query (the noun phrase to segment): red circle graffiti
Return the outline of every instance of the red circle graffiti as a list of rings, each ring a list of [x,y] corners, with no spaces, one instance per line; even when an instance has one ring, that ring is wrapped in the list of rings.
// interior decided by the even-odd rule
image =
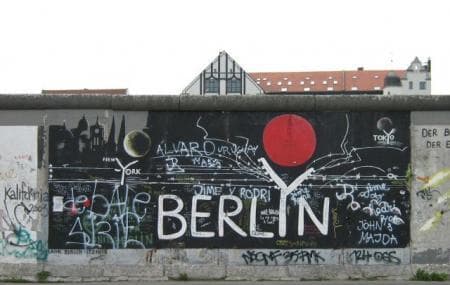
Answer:
[[[266,126],[263,133],[263,143],[265,151],[271,160],[275,163],[282,166],[291,167],[301,165],[311,158],[316,148],[316,135],[312,126],[307,120],[300,116],[291,114],[287,114],[278,116],[271,120]]]

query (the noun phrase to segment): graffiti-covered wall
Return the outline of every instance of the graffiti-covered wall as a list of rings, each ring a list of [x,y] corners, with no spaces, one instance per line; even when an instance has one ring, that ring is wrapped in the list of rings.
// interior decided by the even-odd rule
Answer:
[[[38,128],[31,126],[0,126],[0,141],[1,148],[0,155],[0,254],[1,260],[14,263],[19,262],[34,262],[47,259],[47,242],[39,239],[37,233],[41,231],[41,214],[48,215],[48,194],[38,189],[37,177],[38,167]]]
[[[405,180],[409,162],[409,113],[318,112],[313,113],[163,112],[149,112],[144,120],[128,125],[129,116],[114,116],[107,121],[80,114],[79,119],[49,126],[49,174],[50,210],[49,247],[54,249],[139,248],[168,248],[172,247],[197,248],[258,248],[373,248],[406,247],[409,242],[409,193]]]
[[[415,112],[413,116],[412,136],[411,137],[413,150],[412,161],[414,171],[412,179],[413,190],[411,194],[412,205],[414,205],[412,230],[414,234],[413,245],[413,262],[420,264],[434,263],[439,264],[450,264],[450,242],[448,237],[450,221],[449,215],[450,181],[450,112]]]
[[[22,96],[0,97],[0,224],[0,280],[14,278],[36,280],[37,273],[48,272],[48,281],[89,281],[142,280],[175,278],[248,280],[253,279],[282,280],[372,278],[409,279],[418,268],[450,273],[450,245],[448,239],[448,204],[450,181],[450,113],[445,110],[438,112],[435,108],[450,108],[450,96],[439,98],[399,96],[265,96],[224,96],[219,98],[188,96],[69,97],[53,96]],[[429,111],[413,111],[416,105]]]

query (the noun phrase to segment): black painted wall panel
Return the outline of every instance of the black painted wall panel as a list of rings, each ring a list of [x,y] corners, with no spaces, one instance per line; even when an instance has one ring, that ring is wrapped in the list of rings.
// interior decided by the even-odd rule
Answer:
[[[407,187],[407,174],[410,157],[409,142],[409,112],[374,113],[348,112],[293,113],[223,112],[149,112],[147,121],[140,126],[127,126],[127,117],[115,117],[110,130],[98,123],[91,125],[80,113],[80,121],[49,126],[49,184],[51,196],[49,242],[49,248],[150,248],[154,247],[219,248],[347,248],[406,247],[409,242],[409,191]],[[223,222],[223,236],[219,236],[223,215],[219,217],[221,196],[223,200],[222,213],[238,212],[230,218],[239,230],[232,229],[227,221]],[[197,209],[192,209],[192,198],[199,195],[211,196],[198,200]],[[192,230],[192,211],[197,213],[196,223],[197,235]],[[281,191],[286,193],[286,205],[280,203]],[[162,195],[176,195],[166,197],[161,209],[159,202]],[[181,209],[172,214],[160,212],[175,210],[179,205]],[[167,235],[178,233],[179,237],[171,238]],[[287,222],[281,222],[284,211]],[[304,222],[298,217],[303,212]],[[211,237],[198,237],[204,233]],[[187,229],[182,229],[184,221]]]

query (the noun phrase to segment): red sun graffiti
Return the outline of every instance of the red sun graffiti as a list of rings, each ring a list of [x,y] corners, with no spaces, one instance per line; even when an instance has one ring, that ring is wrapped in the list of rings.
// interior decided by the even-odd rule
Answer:
[[[311,158],[316,148],[316,135],[312,126],[307,120],[300,116],[291,114],[287,114],[278,116],[271,120],[266,126],[263,133],[263,143],[265,151],[271,160],[275,163],[282,166],[289,167],[297,166],[301,165]]]

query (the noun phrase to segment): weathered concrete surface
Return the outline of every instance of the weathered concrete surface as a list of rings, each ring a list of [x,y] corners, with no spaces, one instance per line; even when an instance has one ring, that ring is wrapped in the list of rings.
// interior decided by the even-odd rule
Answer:
[[[247,95],[243,96],[239,95],[234,95],[230,96],[180,96],[180,110],[185,110],[192,111],[197,110],[228,111],[264,111],[268,110],[277,111],[310,111],[314,110],[315,102],[315,97],[303,95],[297,96],[281,96],[282,98],[278,95]]]
[[[450,241],[449,237],[450,215],[449,211],[450,185],[449,175],[450,163],[450,112],[412,112],[411,143],[412,147],[411,206],[411,230],[412,264],[450,264]]]
[[[372,261],[356,263],[348,258],[343,250],[321,250],[324,257],[332,257],[327,264],[277,265],[246,265],[240,258],[239,254],[242,250],[186,249],[163,249],[146,251],[138,250],[109,250],[104,254],[64,254],[50,253],[48,261],[28,266],[22,264],[18,266],[12,265],[3,266],[0,272],[1,278],[23,278],[29,280],[34,280],[37,273],[41,271],[50,271],[49,281],[96,281],[109,280],[113,281],[128,280],[160,280],[177,279],[186,276],[192,280],[335,280],[358,279],[375,279],[396,280],[409,279],[414,271],[408,260],[401,264],[394,264]],[[432,267],[436,271],[445,271],[449,269],[442,266],[438,268]],[[407,259],[409,249],[403,249],[403,253]],[[399,256],[403,255],[400,251]]]
[[[20,110],[33,109],[37,110],[52,109],[106,109],[123,110],[182,111],[314,111],[322,110],[347,111],[395,111],[450,110],[450,96],[434,95],[430,96],[418,95],[385,96],[373,95],[297,95],[293,94],[285,95],[246,95],[212,96],[162,95],[119,96],[115,95],[44,95],[32,94],[28,95],[18,94],[12,95],[0,94],[0,109],[7,110]]]
[[[222,285],[251,285],[255,284],[262,285],[298,285],[300,281],[264,281],[260,280],[256,281],[212,281],[204,281],[198,280],[196,281],[183,281],[182,284],[195,285],[205,285],[209,284]],[[450,284],[450,282],[412,281],[405,281],[399,280],[393,281],[381,280],[371,280],[369,284],[376,285],[402,285],[411,284],[416,285],[445,284]],[[301,280],[301,285],[335,285],[333,284],[342,285],[363,285],[367,284],[367,280],[358,280],[345,281],[315,281]],[[169,281],[117,281],[113,284],[120,285],[178,285],[182,282],[174,280]],[[91,285],[102,285],[111,284],[110,282],[92,282]],[[66,282],[64,284],[69,285],[80,284],[78,283],[74,283]],[[18,284],[16,283],[10,283],[6,282],[1,284],[9,285]],[[33,283],[36,284],[49,284],[47,283]]]
[[[429,263],[438,264],[450,264],[450,249],[444,249],[440,248],[436,249],[427,249],[420,251],[416,248],[414,248],[414,257],[412,261],[415,264],[431,264]]]
[[[155,95],[150,96],[111,96],[111,108],[115,110],[133,110],[137,111],[141,110],[146,111],[156,110],[163,111],[174,111],[179,109],[180,101],[180,96],[173,96]]]
[[[85,109],[89,109],[102,108],[111,109],[111,96],[87,95],[81,96],[77,95],[9,95],[0,95],[0,105],[2,109],[78,109],[76,108]]]
[[[412,95],[390,96],[368,95],[343,95],[339,96],[333,95],[317,95],[315,98],[315,110],[343,110],[366,111],[409,111],[432,110],[450,110],[450,96],[420,96]]]

